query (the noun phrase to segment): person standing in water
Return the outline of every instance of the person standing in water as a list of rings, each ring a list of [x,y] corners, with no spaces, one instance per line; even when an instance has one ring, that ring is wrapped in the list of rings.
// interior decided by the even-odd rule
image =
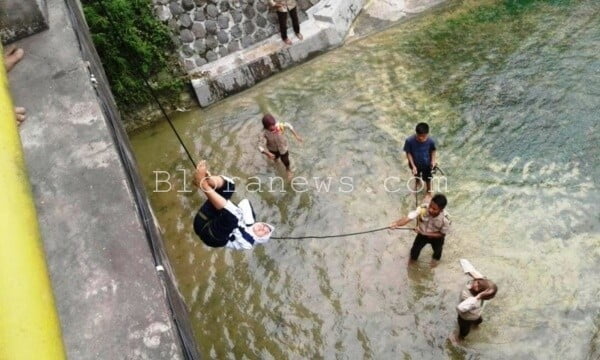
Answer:
[[[426,196],[424,202],[428,202],[431,197],[431,185],[432,171],[436,164],[436,146],[435,142],[429,135],[429,125],[423,122],[416,125],[415,134],[406,139],[403,149],[406,155],[412,174],[416,181],[415,186],[415,192],[422,186],[420,181],[424,181],[426,186]]]
[[[240,250],[252,248],[255,244],[266,243],[270,238],[274,230],[273,226],[260,222],[255,222],[255,215],[250,202],[246,199],[242,200],[237,206],[230,201],[235,191],[235,185],[232,179],[224,176],[211,176],[209,172],[205,161],[199,161],[194,176],[194,184],[206,195],[207,199],[195,216],[193,226],[195,232],[208,247],[226,247]]]
[[[269,158],[275,161],[280,158],[286,169],[286,175],[288,180],[292,179],[293,175],[290,164],[289,155],[288,141],[284,134],[286,128],[294,135],[294,136],[298,142],[303,142],[302,138],[297,133],[291,124],[284,122],[277,122],[271,114],[265,114],[262,119],[263,129],[262,138],[263,136],[266,143],[266,149],[261,145],[259,145],[259,151]],[[263,143],[262,139],[258,140]]]
[[[431,266],[435,267],[441,258],[445,237],[449,230],[450,226],[450,222],[444,210],[447,204],[447,198],[442,194],[436,194],[429,203],[425,203],[415,210],[411,212],[406,216],[395,221],[390,226],[391,229],[401,228],[413,220],[417,219],[417,225],[415,228],[416,235],[410,253],[409,265],[414,263],[418,258],[423,247],[428,244],[432,245],[433,251]]]
[[[482,315],[484,301],[494,298],[498,289],[496,284],[490,280],[486,278],[473,267],[469,261],[461,258],[460,262],[464,272],[472,278],[465,286],[461,292],[460,298],[460,302],[457,307],[458,317],[457,319],[459,327],[458,337],[455,333],[451,339],[453,343],[458,343],[464,340],[469,333],[472,327],[480,325],[483,320]]]

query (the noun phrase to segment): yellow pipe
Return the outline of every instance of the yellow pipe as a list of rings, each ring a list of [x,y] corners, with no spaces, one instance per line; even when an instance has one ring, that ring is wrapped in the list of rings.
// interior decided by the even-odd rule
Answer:
[[[0,193],[0,301],[0,360],[66,359],[65,355],[57,313],[45,261],[34,203],[26,170],[18,130],[8,87],[8,83],[3,59],[0,63]],[[0,54],[4,53],[0,44]]]

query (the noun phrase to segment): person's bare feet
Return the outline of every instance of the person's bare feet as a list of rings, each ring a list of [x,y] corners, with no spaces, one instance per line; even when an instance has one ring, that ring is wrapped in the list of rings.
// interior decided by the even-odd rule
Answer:
[[[303,40],[303,35],[300,33],[296,33],[296,37],[300,40]]]
[[[7,72],[11,71],[14,66],[24,57],[24,51],[22,48],[18,48],[14,46],[10,46],[5,49],[4,58],[4,64]]]
[[[26,109],[22,107],[15,107],[14,109],[15,115],[18,125],[22,125],[21,124],[26,118]]]
[[[206,162],[205,160],[200,160],[196,166],[196,170],[194,174],[194,185],[198,187],[201,187],[202,183],[206,177],[207,177],[208,173]]]
[[[286,177],[288,181],[291,181],[293,178],[293,173],[290,169],[286,170]]]
[[[288,45],[292,45],[292,41],[288,38],[282,41],[284,42],[284,43]]]
[[[432,259],[430,263],[430,268],[435,268],[439,263],[439,261],[434,259]]]

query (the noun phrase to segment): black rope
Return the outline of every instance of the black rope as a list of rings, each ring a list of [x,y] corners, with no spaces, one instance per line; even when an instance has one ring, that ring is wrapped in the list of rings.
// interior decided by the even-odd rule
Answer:
[[[282,237],[271,237],[271,239],[275,239],[279,240],[283,239],[294,240],[307,239],[312,238],[316,239],[337,238],[357,235],[378,232],[384,230],[413,230],[413,228],[400,228],[392,229],[388,226],[384,227],[360,232],[332,235],[320,235],[322,236],[314,235],[316,236],[309,235],[297,237],[288,237],[290,236]]]
[[[188,157],[194,168],[196,168],[196,163],[193,158],[190,152],[185,145],[182,139],[162,105],[148,81],[147,77],[136,68],[134,66],[135,75],[142,79],[149,93],[154,100],[158,106],[164,117],[165,117],[176,136],[179,142],[184,149]],[[104,4],[103,0],[99,0],[98,3],[99,3],[109,22],[114,29],[119,28],[115,24],[109,12],[106,8]],[[117,37],[121,44],[125,45],[126,43],[120,33],[116,32]],[[128,67],[126,71],[129,71]]]

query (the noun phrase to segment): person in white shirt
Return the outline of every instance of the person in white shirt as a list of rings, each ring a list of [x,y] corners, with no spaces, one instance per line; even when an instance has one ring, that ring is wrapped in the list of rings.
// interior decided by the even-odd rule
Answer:
[[[471,327],[480,325],[483,320],[481,315],[483,310],[484,301],[494,298],[498,289],[496,284],[490,280],[486,278],[480,273],[465,259],[460,260],[464,272],[472,278],[465,286],[461,292],[460,298],[460,302],[457,307],[458,317],[459,333],[457,338],[453,339],[456,342],[460,342],[469,334]]]
[[[194,219],[194,231],[207,246],[214,247],[226,247],[240,250],[252,248],[255,244],[268,242],[274,230],[274,226],[261,222],[255,222],[255,215],[250,202],[246,199],[242,200],[237,206],[230,201],[235,191],[235,184],[232,179],[224,176],[211,176],[204,161],[199,161],[194,176],[194,184],[201,189],[207,198],[206,202],[202,205]]]
[[[410,257],[409,264],[416,262],[423,247],[428,244],[432,245],[433,251],[431,266],[435,267],[441,258],[445,237],[449,230],[450,224],[447,214],[444,210],[447,204],[447,198],[442,194],[436,194],[429,203],[424,204],[404,217],[394,222],[390,226],[391,229],[399,228],[416,219],[417,223],[415,230],[417,234],[414,240],[410,253]]]

